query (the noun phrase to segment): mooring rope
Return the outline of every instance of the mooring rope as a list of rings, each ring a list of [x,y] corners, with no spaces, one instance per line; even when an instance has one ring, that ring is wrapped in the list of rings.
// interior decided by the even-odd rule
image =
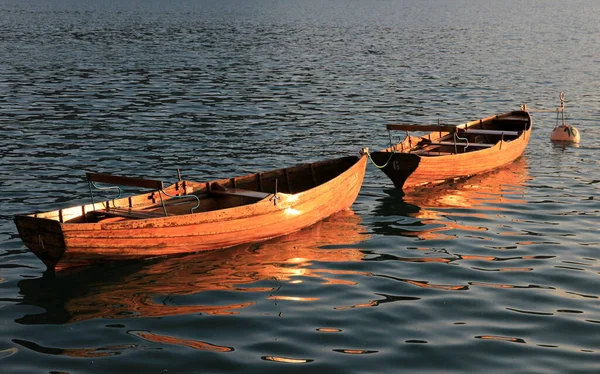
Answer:
[[[388,159],[383,165],[377,165],[377,164],[373,159],[368,148],[365,148],[363,151],[368,157],[370,161],[376,168],[381,169],[385,168],[389,163],[393,157],[396,152],[394,148],[394,145],[392,139],[391,131],[389,129],[388,131],[388,135],[390,148],[392,151],[389,158]]]
[[[392,151],[389,158],[388,159],[383,165],[377,165],[375,161],[373,159],[368,149],[367,148],[365,152],[369,159],[372,164],[379,169],[382,169],[386,167],[389,163],[396,152],[393,149]]]

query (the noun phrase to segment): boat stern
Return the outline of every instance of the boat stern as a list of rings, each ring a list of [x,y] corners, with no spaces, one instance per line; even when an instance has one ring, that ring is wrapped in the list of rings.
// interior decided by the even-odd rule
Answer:
[[[61,224],[56,220],[41,218],[30,216],[19,215],[13,219],[17,227],[20,236],[25,245],[46,265],[49,270],[54,270],[57,264],[60,260],[65,250],[65,242]]]
[[[373,161],[390,179],[394,184],[397,189],[402,190],[406,181],[418,167],[421,159],[418,155],[400,152],[394,152],[381,151],[377,152],[374,152],[370,155]]]

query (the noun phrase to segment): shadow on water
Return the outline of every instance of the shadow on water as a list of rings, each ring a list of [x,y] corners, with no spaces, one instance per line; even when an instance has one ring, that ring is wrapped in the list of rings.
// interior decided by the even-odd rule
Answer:
[[[65,324],[98,318],[111,319],[172,316],[190,314],[237,314],[239,310],[255,304],[257,295],[269,294],[270,299],[278,297],[272,295],[278,286],[298,276],[326,279],[329,270],[314,268],[313,263],[348,262],[360,261],[364,256],[361,251],[351,247],[369,238],[359,216],[348,210],[337,214],[302,231],[261,243],[183,256],[117,263],[72,269],[56,274],[46,274],[41,278],[21,280],[18,285],[23,296],[21,304],[42,307],[45,311],[39,314],[29,314],[17,319],[17,323],[29,325],[44,324]],[[230,291],[220,297],[202,297],[200,293]],[[152,336],[144,336],[148,339],[157,338]],[[218,298],[219,305],[213,305]]]
[[[379,199],[375,209],[376,220],[372,224],[374,232],[381,235],[394,236],[416,237],[422,239],[442,238],[443,232],[455,229],[480,230],[480,228],[470,227],[459,224],[459,217],[475,217],[486,219],[490,214],[505,210],[512,204],[525,204],[524,194],[525,184],[530,180],[526,159],[522,157],[511,164],[490,172],[437,185],[424,187],[404,192],[394,189],[387,189],[383,191],[388,195]]]

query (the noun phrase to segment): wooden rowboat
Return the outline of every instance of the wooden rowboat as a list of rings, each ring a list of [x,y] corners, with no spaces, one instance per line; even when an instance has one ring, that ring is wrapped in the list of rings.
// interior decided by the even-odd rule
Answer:
[[[522,155],[529,141],[532,127],[532,119],[528,111],[520,110],[497,115],[457,125],[429,125],[395,124],[387,125],[388,131],[402,130],[407,132],[407,136],[402,142],[380,151],[371,153],[372,159],[392,181],[396,188],[406,190],[423,185],[439,183],[457,178],[469,176],[497,168],[512,162]],[[431,132],[421,137],[409,135],[409,131]]]
[[[311,225],[339,211],[349,208],[357,198],[365,173],[367,157],[363,154],[359,157],[351,156],[238,177],[202,183],[182,180],[163,189],[162,181],[92,173],[86,174],[92,192],[97,183],[153,188],[152,192],[100,202],[90,204],[47,212],[16,216],[14,220],[24,244],[52,271],[94,263],[187,253],[230,247],[241,244],[260,241],[294,232]]]

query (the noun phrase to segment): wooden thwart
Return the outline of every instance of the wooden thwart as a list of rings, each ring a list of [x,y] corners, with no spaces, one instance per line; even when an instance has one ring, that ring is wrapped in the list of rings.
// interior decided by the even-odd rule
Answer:
[[[96,216],[101,215],[116,217],[119,217],[135,219],[143,219],[165,217],[164,213],[160,212],[152,211],[139,210],[135,210],[131,208],[112,208],[104,209],[92,211],[88,213]]]
[[[435,142],[427,143],[427,145],[451,146],[469,147],[488,148],[495,146],[495,144],[485,143],[475,143],[458,142],[446,141],[442,141],[440,142]]]
[[[430,125],[408,124],[389,124],[385,127],[389,130],[414,131],[431,132],[443,132],[463,134],[492,135],[520,136],[521,131],[490,130],[484,129],[464,129],[464,128],[452,125]]]
[[[216,189],[212,188],[210,192],[214,194],[247,197],[259,199],[264,199],[270,195],[270,193],[242,189],[236,188]]]
[[[475,129],[470,129],[466,130],[462,129],[459,128],[458,134],[460,135],[464,134],[465,135],[471,134],[478,135],[499,135],[514,136],[518,136],[523,132],[519,131],[511,131],[497,130]]]
[[[158,191],[161,201],[163,209],[163,213],[152,211],[147,211],[137,210],[130,208],[107,207],[99,210],[94,210],[94,215],[102,215],[135,219],[142,219],[164,217],[168,215],[162,197],[161,192],[163,188],[163,182],[158,180],[112,175],[113,174],[97,173],[90,173],[86,173],[86,177],[90,185],[90,193],[95,182],[123,186],[128,186],[152,189]],[[94,203],[92,194],[92,203]]]
[[[424,150],[420,150],[420,151],[413,153],[415,154],[425,156],[442,156],[455,155],[455,153],[453,152],[449,152],[433,150],[429,151]]]

